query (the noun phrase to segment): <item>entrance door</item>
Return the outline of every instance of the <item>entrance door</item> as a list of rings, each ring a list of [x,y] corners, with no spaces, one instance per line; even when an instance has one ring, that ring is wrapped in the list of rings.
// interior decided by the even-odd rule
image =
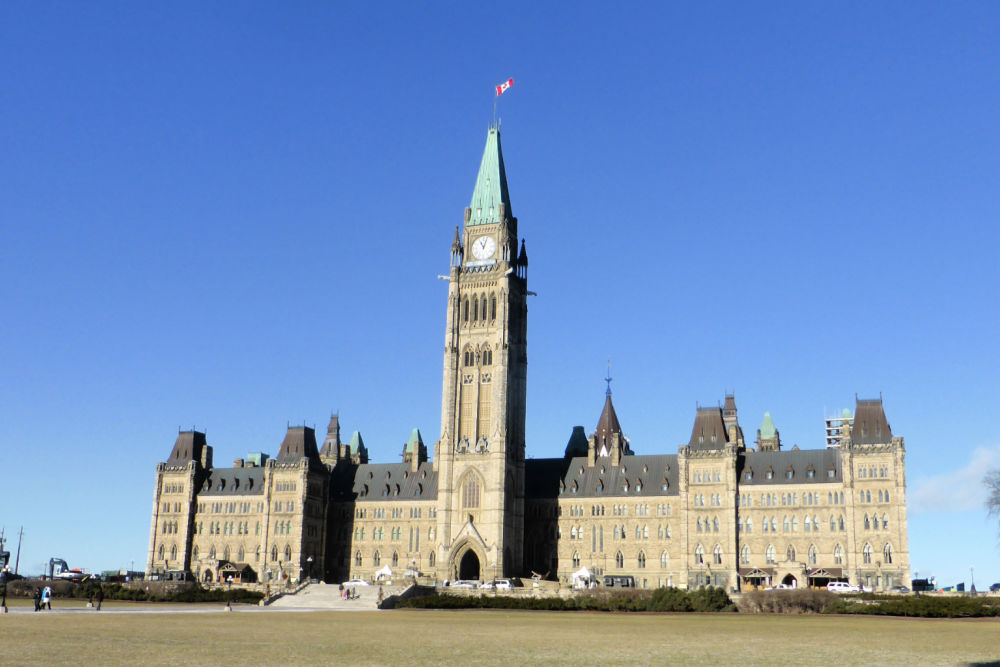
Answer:
[[[797,579],[793,575],[789,574],[782,580],[783,584],[790,586],[793,588],[797,588]]]
[[[459,579],[466,580],[480,580],[480,565],[479,560],[474,551],[470,549],[463,556],[460,562],[459,571]]]

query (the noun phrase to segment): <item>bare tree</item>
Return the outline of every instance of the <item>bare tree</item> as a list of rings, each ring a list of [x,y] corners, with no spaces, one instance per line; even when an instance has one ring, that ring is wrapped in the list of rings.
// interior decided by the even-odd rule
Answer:
[[[1000,468],[998,468],[987,472],[983,480],[987,490],[987,498],[985,503],[989,517],[995,517],[1000,521]]]

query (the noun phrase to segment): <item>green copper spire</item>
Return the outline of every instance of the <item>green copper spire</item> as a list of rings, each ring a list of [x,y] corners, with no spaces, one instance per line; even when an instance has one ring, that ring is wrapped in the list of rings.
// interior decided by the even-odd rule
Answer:
[[[501,148],[499,129],[491,126],[487,140],[470,205],[471,213],[468,225],[495,224],[501,222],[501,204],[504,210],[504,218],[508,219],[512,216],[507,183]]]
[[[367,451],[362,438],[360,431],[354,431],[350,440],[350,450],[353,454],[357,454],[362,451]]]
[[[776,435],[776,429],[772,418],[769,412],[765,412],[760,431],[760,439],[773,439]]]
[[[406,447],[406,451],[410,452],[414,451],[416,447],[420,446],[421,448],[423,445],[422,438],[418,428],[414,428],[407,442]]]

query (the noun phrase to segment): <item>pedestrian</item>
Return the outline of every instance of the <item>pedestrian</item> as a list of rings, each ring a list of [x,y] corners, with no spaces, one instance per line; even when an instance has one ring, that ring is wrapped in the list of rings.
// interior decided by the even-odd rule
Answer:
[[[100,585],[98,587],[95,594],[96,610],[100,611],[102,603],[104,598],[103,589]]]
[[[41,608],[51,610],[51,606],[52,590],[48,585],[43,590],[41,596]]]
[[[34,610],[35,612],[39,611],[40,607],[41,595],[41,590],[36,587],[32,596],[32,598],[34,605]]]

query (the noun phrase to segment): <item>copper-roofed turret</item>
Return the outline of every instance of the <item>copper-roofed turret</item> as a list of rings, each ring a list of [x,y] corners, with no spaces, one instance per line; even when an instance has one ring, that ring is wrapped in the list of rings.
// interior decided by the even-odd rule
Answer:
[[[512,214],[504,163],[502,153],[499,127],[490,127],[486,144],[468,212],[468,225],[497,224],[510,221]]]
[[[618,465],[622,455],[632,455],[627,438],[623,434],[612,400],[610,387],[611,377],[604,378],[608,384],[605,403],[595,431],[590,439],[588,455],[592,464],[597,457],[610,457],[612,465]]]
[[[883,444],[892,442],[893,435],[885,414],[882,399],[857,399],[855,415],[851,429],[851,440],[853,444]]]
[[[778,431],[769,412],[765,412],[760,430],[758,429],[757,436],[758,450],[762,452],[769,451],[779,451],[781,447],[780,444],[780,436]]]

